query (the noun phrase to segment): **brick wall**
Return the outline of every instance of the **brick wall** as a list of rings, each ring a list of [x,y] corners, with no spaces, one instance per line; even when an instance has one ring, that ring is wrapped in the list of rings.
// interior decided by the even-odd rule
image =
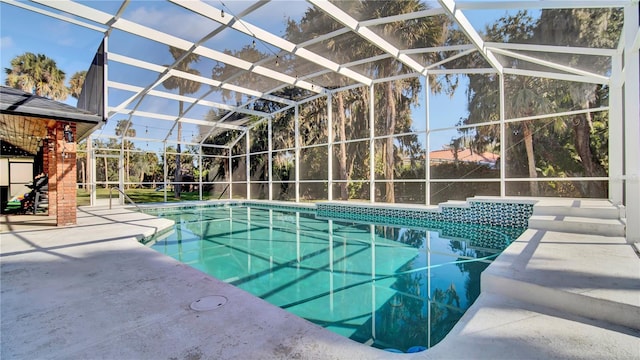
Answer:
[[[76,188],[77,184],[76,173],[76,142],[67,142],[64,137],[64,129],[65,125],[69,125],[75,137],[75,124],[64,122],[51,122],[48,131],[49,139],[46,148],[47,154],[45,154],[45,166],[49,171],[49,215],[56,215],[56,222],[58,226],[73,225],[77,223],[76,206],[77,206],[76,195]]]

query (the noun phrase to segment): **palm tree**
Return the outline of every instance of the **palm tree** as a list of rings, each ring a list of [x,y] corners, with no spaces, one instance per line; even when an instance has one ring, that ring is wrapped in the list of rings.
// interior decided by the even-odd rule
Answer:
[[[335,93],[336,132],[340,141],[337,157],[339,178],[344,181],[340,184],[340,195],[343,200],[348,198],[348,182],[354,170],[353,162],[355,158],[357,144],[344,142],[357,130],[357,114],[365,114],[370,111],[367,91],[363,89]],[[386,115],[384,128],[387,134],[392,135],[399,126],[404,127],[411,122],[409,107],[417,102],[417,95],[420,90],[420,82],[413,80],[401,80],[385,83],[386,96],[378,95],[382,108],[378,109],[378,113]],[[410,22],[397,22],[386,24],[381,31],[394,37],[400,36],[408,48],[430,47],[443,42],[445,24],[442,18],[425,18]],[[309,8],[299,24],[289,20],[286,37],[295,43],[336,30],[340,26],[327,15],[317,9]],[[330,52],[334,61],[341,63],[349,62],[355,58],[369,57],[381,54],[380,50],[368,43],[361,41],[356,33],[350,33],[337,40],[332,39],[322,44],[327,48],[321,50]],[[342,3],[340,7],[349,7],[351,12],[362,14],[362,18],[377,18],[386,15],[393,15],[416,11],[425,10],[426,6],[415,0],[404,0],[391,2],[367,1]],[[388,202],[395,202],[393,178],[396,165],[394,138],[390,136],[385,143],[383,151],[385,165],[386,194]],[[369,70],[371,78],[382,78],[412,71],[393,59],[378,62]],[[333,81],[338,88],[347,84]],[[435,90],[442,90],[436,87],[431,88]],[[327,141],[333,142],[334,138]]]
[[[154,182],[155,181],[155,177],[158,166],[158,158],[156,153],[150,152],[144,152],[142,155],[137,157],[137,162],[135,166],[140,170],[139,182],[142,183],[145,181],[145,176],[150,175]]]
[[[510,83],[516,86],[508,86],[508,92],[513,94],[510,101],[506,103],[506,114],[508,118],[517,118],[549,113],[551,110],[551,102],[536,90],[541,87],[541,83],[540,79],[524,77],[517,77]],[[533,144],[533,135],[535,131],[535,123],[530,120],[525,120],[519,123],[521,127],[527,158],[528,170],[530,178],[536,178],[537,174]],[[531,180],[530,185],[530,196],[539,196],[538,183]]]
[[[382,106],[380,113],[385,115],[384,122],[385,133],[389,135],[383,145],[384,172],[386,184],[386,202],[395,202],[395,191],[393,182],[396,165],[394,138],[396,127],[411,121],[410,112],[410,106],[417,103],[421,86],[417,78],[389,81],[384,84],[384,95],[379,95]],[[400,42],[408,48],[418,48],[435,46],[444,43],[446,36],[446,20],[427,17],[410,22],[400,21],[386,24],[379,30],[390,37],[400,37]],[[416,0],[386,2],[368,1],[362,2],[363,13],[372,15],[371,18],[378,17],[382,14],[391,15],[426,10],[426,5]],[[389,77],[413,71],[392,58],[380,61],[375,64],[372,70],[379,78]],[[433,60],[433,54],[428,54],[423,60]]]
[[[36,95],[50,98],[54,100],[65,100],[68,94],[68,90],[64,83],[65,77],[65,73],[57,67],[55,61],[42,54],[34,54],[30,52],[17,56],[11,60],[11,68],[5,68],[6,77],[5,85],[28,92],[34,92]]]
[[[347,128],[350,124],[351,119],[347,119],[348,105],[345,98],[348,96],[348,92],[343,91],[335,94],[336,105],[333,109],[337,116],[337,133],[339,141],[338,160],[338,169],[339,179],[344,181],[339,184],[340,192],[340,199],[345,200],[349,199],[348,190],[348,181],[351,176],[347,163]],[[337,22],[333,21],[326,13],[314,8],[309,8],[298,26],[290,21],[289,25],[288,38],[294,42],[300,42],[303,38],[321,35],[336,30],[341,27]],[[358,50],[351,41],[328,41],[326,44],[327,50],[334,54],[334,61],[341,63],[346,63],[353,59]],[[359,2],[345,2],[341,5],[352,8],[357,8]],[[339,78],[335,86],[340,87],[346,85],[343,78]],[[336,139],[327,139],[332,143]],[[350,35],[357,38],[355,33]]]
[[[78,99],[82,90],[86,78],[87,72],[85,69],[85,71],[81,71],[74,73],[70,79],[69,84],[69,94],[74,98]]]
[[[198,70],[188,67],[191,63],[199,61],[200,56],[193,53],[188,53],[181,49],[170,46],[169,51],[177,63],[173,69],[194,75],[201,76]],[[201,83],[173,76],[163,82],[163,86],[169,90],[178,89],[179,95],[193,94],[200,89]],[[181,171],[180,160],[182,133],[182,125],[178,120],[177,127],[177,152],[175,164],[174,182],[176,183],[174,187],[174,195],[176,199],[180,199],[181,187]],[[178,116],[182,117],[184,109],[183,101],[179,101],[179,112]]]

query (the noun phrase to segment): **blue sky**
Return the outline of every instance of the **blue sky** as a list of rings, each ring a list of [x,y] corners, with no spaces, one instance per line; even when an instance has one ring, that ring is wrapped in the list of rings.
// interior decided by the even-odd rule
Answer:
[[[11,59],[25,52],[42,53],[55,60],[59,68],[67,73],[67,80],[76,72],[87,69],[103,36],[101,33],[2,3],[0,7],[0,64],[3,68],[1,81],[4,84],[6,78],[4,68],[9,67]],[[210,29],[205,18],[194,19],[186,10],[173,6],[173,13],[166,12],[166,3],[155,1],[146,1],[131,3],[125,12],[126,18],[156,29],[181,29],[177,35],[189,40],[194,40],[204,35]],[[460,77],[461,85],[453,97],[442,95],[431,95],[431,103],[430,116],[432,120],[432,127],[453,126],[462,117],[466,116],[466,77]],[[295,13],[302,14],[307,5],[305,2],[286,2],[287,14],[284,13],[283,2],[274,1],[245,19],[255,25],[282,33],[287,16],[295,17]],[[112,41],[113,47],[119,46],[118,53],[125,53],[129,50],[144,59],[145,53],[155,53],[147,47],[136,47],[135,43],[126,41],[126,34],[113,33],[112,38],[123,37],[123,42]],[[483,29],[485,23],[504,15],[504,11],[474,11],[467,13],[472,24],[478,29]],[[456,131],[446,131],[433,138],[431,149],[438,149],[456,135]],[[222,36],[216,38],[216,43],[210,45],[219,50],[243,45],[231,42],[238,37],[233,39]],[[121,2],[117,1],[92,2],[98,8],[112,13],[116,11]],[[425,109],[421,106],[414,111],[415,127],[420,130],[424,129]],[[227,1],[223,3],[229,13],[238,13],[250,3]],[[175,110],[175,105],[163,100],[165,104],[153,103],[144,104],[149,110],[162,111],[162,107],[169,106]],[[139,135],[143,132],[153,137],[153,127],[145,127],[144,131],[138,128]],[[65,102],[75,107],[76,100],[70,97]],[[170,62],[170,56],[163,45],[163,54],[167,55],[166,63]],[[187,124],[185,134],[196,131],[194,127],[190,129]],[[205,61],[199,64],[203,69],[211,65]],[[165,127],[157,128],[158,133],[165,131]],[[221,7],[221,2],[213,2],[214,6]],[[111,72],[110,79],[114,80],[115,72]],[[119,76],[124,77],[129,76],[124,72]],[[421,103],[425,104],[423,94]],[[202,71],[205,75],[208,69]],[[154,73],[148,76],[158,76]]]

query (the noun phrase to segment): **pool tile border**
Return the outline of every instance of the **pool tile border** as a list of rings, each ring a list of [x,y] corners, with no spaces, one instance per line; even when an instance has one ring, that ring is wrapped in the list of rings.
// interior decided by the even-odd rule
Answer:
[[[362,203],[325,202],[317,204],[317,216],[323,218],[378,222],[382,220],[391,222],[395,225],[420,226],[430,227],[435,222],[452,222],[514,228],[527,228],[529,219],[533,213],[534,201],[523,200],[511,202],[471,199],[466,202],[459,202],[445,203],[435,207],[404,207]]]
[[[395,225],[432,227],[433,222],[452,222],[522,229],[528,227],[528,221],[533,213],[534,200],[516,200],[481,198],[472,198],[465,202],[455,201],[441,204],[437,206],[421,206],[398,204],[385,204],[342,202],[324,202],[312,204],[306,204],[253,200],[219,201],[176,204],[172,203],[141,206],[144,212],[152,213],[161,205],[163,209],[170,211],[180,209],[213,208],[229,206],[249,206],[262,209],[268,209],[282,211],[298,211],[308,213],[315,213],[318,218],[336,219],[371,222],[383,222]]]

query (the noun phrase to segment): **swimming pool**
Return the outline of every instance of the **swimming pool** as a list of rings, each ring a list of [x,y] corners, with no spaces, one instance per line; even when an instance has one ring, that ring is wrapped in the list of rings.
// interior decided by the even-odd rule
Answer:
[[[431,347],[442,340],[480,293],[480,274],[489,264],[520,232],[501,228],[469,224],[438,223],[432,228],[365,223],[318,218],[314,209],[268,209],[234,205],[230,206],[153,209],[147,212],[176,221],[173,231],[152,239],[149,243],[152,248],[341,335],[374,347],[404,351]],[[458,237],[460,233],[469,234],[467,239]]]

